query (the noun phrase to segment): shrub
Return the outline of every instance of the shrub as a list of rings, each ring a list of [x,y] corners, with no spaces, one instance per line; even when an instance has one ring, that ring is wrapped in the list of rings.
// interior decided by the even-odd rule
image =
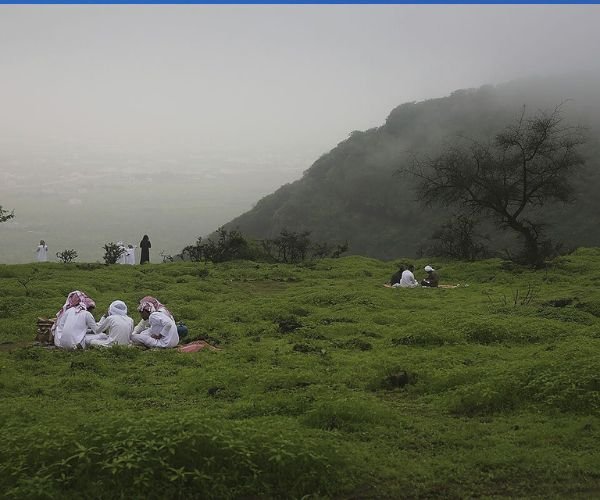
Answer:
[[[67,249],[56,253],[56,257],[60,260],[61,263],[66,264],[73,262],[78,256],[77,252],[73,249]]]
[[[117,263],[120,257],[124,255],[126,251],[124,247],[113,242],[109,242],[102,247],[105,251],[103,258],[105,263],[105,264],[109,265]]]

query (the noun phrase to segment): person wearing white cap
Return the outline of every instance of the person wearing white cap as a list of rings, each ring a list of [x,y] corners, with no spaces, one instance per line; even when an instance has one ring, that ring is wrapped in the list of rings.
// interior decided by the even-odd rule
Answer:
[[[433,269],[430,265],[426,265],[424,269],[427,274],[426,278],[421,281],[421,285],[424,287],[438,287],[439,283],[439,277],[437,273],[434,268]]]
[[[97,325],[97,334],[87,334],[85,338],[86,346],[110,347],[114,345],[127,345],[130,341],[130,337],[134,327],[133,319],[127,315],[127,306],[123,301],[118,300],[111,302],[107,315],[103,316]],[[108,331],[108,334],[103,332]]]

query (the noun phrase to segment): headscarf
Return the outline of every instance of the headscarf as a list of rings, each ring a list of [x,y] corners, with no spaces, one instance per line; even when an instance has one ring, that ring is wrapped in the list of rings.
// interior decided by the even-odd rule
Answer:
[[[161,303],[155,298],[151,296],[146,296],[140,300],[138,307],[138,311],[142,312],[143,311],[147,311],[151,313],[160,311],[166,314],[172,318],[173,317],[169,310]]]
[[[123,301],[117,300],[111,303],[109,307],[109,314],[111,315],[115,315],[126,316],[127,314],[127,306]]]
[[[57,313],[56,318],[57,318],[53,328],[57,325],[60,317],[69,309],[73,308],[77,308],[76,314],[83,310],[87,311],[91,307],[95,307],[95,302],[83,292],[76,290],[69,294],[64,305]]]

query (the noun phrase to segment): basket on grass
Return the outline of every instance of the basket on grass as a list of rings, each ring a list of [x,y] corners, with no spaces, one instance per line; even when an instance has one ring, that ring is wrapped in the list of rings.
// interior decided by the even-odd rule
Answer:
[[[55,319],[51,319],[40,317],[38,317],[37,322],[37,331],[36,340],[42,344],[52,344],[54,341],[53,334],[51,330],[54,323]]]

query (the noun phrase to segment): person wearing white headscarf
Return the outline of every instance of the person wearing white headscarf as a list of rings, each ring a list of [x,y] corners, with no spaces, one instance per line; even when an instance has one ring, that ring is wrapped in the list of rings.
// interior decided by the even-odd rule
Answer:
[[[116,345],[128,345],[133,328],[133,319],[127,315],[128,311],[126,305],[123,301],[117,300],[111,303],[109,307],[108,314],[102,317],[97,325],[97,334],[87,334],[85,337],[86,346],[110,347]]]
[[[95,309],[95,302],[83,292],[76,290],[69,294],[65,303],[61,309],[57,312],[57,319],[53,328],[54,338],[55,345],[60,348],[69,349],[85,348],[85,336],[87,331],[97,332],[97,327],[96,322],[93,316],[89,311]]]
[[[171,348],[176,346],[179,342],[179,337],[174,319],[170,312],[155,298],[149,296],[143,298],[138,306],[142,319],[136,330],[144,323],[141,322],[147,322],[148,327],[139,333],[133,332],[131,338],[133,344],[141,345],[150,348]]]
[[[133,245],[129,244],[125,250],[125,254],[124,260],[125,258],[125,263],[129,265],[135,265],[135,248],[137,248]]]
[[[401,277],[399,284],[399,287],[404,288],[414,288],[419,286],[419,284],[416,280],[413,273],[414,269],[414,265],[409,265],[408,268],[403,271]]]
[[[116,244],[121,251],[121,253],[117,261],[117,264],[125,264],[127,263],[126,258],[126,250],[127,250],[123,242],[124,241],[118,241]]]
[[[155,298],[151,296],[146,296],[141,299],[137,310],[141,313],[145,309],[149,310],[152,312],[156,311],[165,313],[169,317],[174,320],[174,318],[170,311],[161,303]],[[150,327],[149,320],[142,317],[140,321],[135,327],[132,333],[134,334],[138,334]]]
[[[37,259],[38,262],[47,262],[48,260],[48,247],[45,242],[44,240],[40,240],[40,243],[36,249]]]

